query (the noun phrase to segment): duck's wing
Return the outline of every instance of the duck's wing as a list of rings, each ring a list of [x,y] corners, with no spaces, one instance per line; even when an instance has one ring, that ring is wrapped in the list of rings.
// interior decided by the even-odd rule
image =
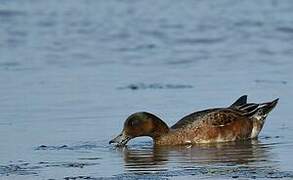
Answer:
[[[247,103],[247,95],[244,95],[240,97],[228,108],[237,109],[243,111],[244,111],[248,112],[253,110],[257,108],[260,104],[252,103]]]
[[[174,125],[170,128],[173,129],[183,128],[190,125],[193,126],[199,126],[203,125],[214,126],[222,127],[227,125],[240,119],[247,118],[247,120],[250,116],[251,115],[247,113],[238,109],[228,108],[213,108],[215,109],[210,109],[193,113],[184,117]]]
[[[201,119],[203,116],[212,112],[214,112],[225,108],[214,108],[210,109],[204,110],[196,112],[195,112],[186,116],[181,119],[175,124],[170,128],[174,129],[181,128],[194,122]],[[227,108],[237,109],[242,111],[247,106],[245,106],[247,103],[247,95],[244,95],[240,97],[229,107]]]
[[[223,108],[212,108],[214,109],[209,109],[196,112],[193,113],[186,116],[181,119],[170,128],[173,129],[181,128],[193,123],[198,120],[202,119],[202,117],[212,112],[217,111]]]
[[[202,123],[209,126],[219,127],[223,127],[228,125],[236,121],[241,119],[244,120],[249,120],[250,116],[251,115],[243,111],[237,110],[239,109],[223,108],[223,109],[213,112],[212,112],[208,114],[202,118]]]
[[[247,120],[249,121],[255,119],[258,121],[263,121],[267,116],[270,111],[272,111],[277,104],[279,99],[272,100],[274,101],[258,104],[252,103],[246,104],[237,108],[223,108],[216,111],[211,112],[202,117],[200,123],[203,123],[209,126],[215,126],[222,127],[230,124],[241,119],[243,120]]]
[[[206,119],[210,119],[209,121],[213,125],[219,125],[223,126],[226,125],[240,117],[246,117],[248,121],[251,117],[256,116],[256,114],[265,114],[264,118],[268,114],[267,109],[274,109],[269,107],[274,107],[278,101],[278,99],[275,100],[271,102],[258,104],[256,103],[247,103],[247,95],[244,95],[239,98],[230,106],[226,108],[214,108],[195,112],[184,117],[171,127],[171,129],[183,128],[191,124],[198,123]],[[265,113],[259,113],[263,111],[267,112]]]

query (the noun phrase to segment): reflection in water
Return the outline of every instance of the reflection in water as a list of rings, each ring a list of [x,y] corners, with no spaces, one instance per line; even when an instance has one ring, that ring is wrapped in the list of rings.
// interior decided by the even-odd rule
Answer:
[[[215,165],[224,165],[235,166],[240,165],[245,166],[254,165],[252,166],[262,165],[258,163],[268,163],[270,160],[272,155],[270,151],[271,146],[259,143],[256,139],[252,141],[234,142],[227,143],[209,144],[202,144],[190,146],[178,146],[174,147],[170,146],[152,147],[126,147],[123,149],[121,149],[125,163],[125,167],[127,171],[145,172],[152,171],[163,171],[168,169],[168,167],[187,167],[192,166]],[[272,162],[269,163],[271,166]]]
[[[121,149],[123,154],[126,169],[130,171],[163,171],[167,170],[167,166],[166,165],[168,161],[168,149],[160,148],[151,146],[139,148],[140,147],[128,148],[127,146],[123,149]]]

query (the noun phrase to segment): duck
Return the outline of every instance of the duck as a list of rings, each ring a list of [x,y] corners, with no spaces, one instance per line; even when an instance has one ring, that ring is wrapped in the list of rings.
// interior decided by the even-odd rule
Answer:
[[[246,140],[253,139],[257,139],[258,136],[264,125],[266,118],[270,112],[274,109],[278,102],[279,98],[269,102],[261,103],[247,103],[247,95],[243,95],[228,107],[220,108],[212,108],[195,112],[185,116],[172,126],[170,127],[161,119],[157,116],[149,112],[137,112],[132,114],[126,119],[121,133],[113,139],[109,141],[109,144],[114,144],[117,146],[125,146],[131,139],[142,136],[152,137],[154,145],[186,145],[202,143],[216,143]]]

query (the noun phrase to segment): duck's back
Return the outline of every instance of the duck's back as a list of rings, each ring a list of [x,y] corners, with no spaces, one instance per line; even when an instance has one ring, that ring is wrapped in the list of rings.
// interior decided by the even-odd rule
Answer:
[[[171,127],[171,129],[175,129],[182,128],[192,125],[192,126],[197,125],[208,119],[214,123],[218,123],[222,121],[225,121],[224,118],[231,119],[231,117],[229,116],[235,117],[236,115],[236,120],[238,116],[246,116],[248,120],[250,115],[251,116],[257,109],[259,105],[260,104],[252,103],[247,103],[247,95],[244,95],[239,98],[233,103],[229,107],[221,108],[213,108],[200,111],[192,113],[184,117]]]
[[[251,124],[253,122],[251,121],[250,120],[250,115],[248,114],[244,111],[238,109],[232,108],[215,108],[213,109],[209,109],[193,113],[184,117],[170,128],[176,130],[174,129],[190,128],[209,127],[224,127],[232,123],[239,121],[239,122],[244,121],[250,121]]]
[[[227,108],[213,108],[195,112],[186,116],[181,119],[175,124],[170,128],[173,129],[183,128],[189,125],[195,125],[202,122],[199,121],[203,120],[203,117],[211,113],[217,112],[230,108],[237,110],[241,110],[241,107],[247,105],[247,95],[242,95],[244,96],[239,97],[236,101],[232,103],[232,105]]]
[[[214,109],[209,109],[196,112],[193,113],[186,116],[181,119],[170,128],[173,129],[183,128],[189,125],[194,124],[194,125],[200,123],[200,122],[204,116],[213,112],[215,112],[222,109],[223,108],[212,108]]]

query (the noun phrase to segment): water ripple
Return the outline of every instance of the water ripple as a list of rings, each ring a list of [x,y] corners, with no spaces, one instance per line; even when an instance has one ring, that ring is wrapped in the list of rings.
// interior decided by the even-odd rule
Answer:
[[[124,87],[120,87],[117,89],[126,89],[135,90],[152,89],[180,89],[193,88],[193,86],[191,85],[175,84],[167,84],[155,83],[149,84],[141,83],[137,83],[135,84],[131,84]]]
[[[177,43],[188,44],[212,44],[221,43],[225,41],[227,39],[225,38],[184,38],[180,39],[177,39],[176,41]]]
[[[4,18],[10,18],[19,16],[23,16],[27,15],[27,13],[23,11],[14,10],[4,9],[0,9],[0,19],[1,17]]]
[[[293,32],[293,27],[279,27],[275,30],[288,34],[292,34]]]

